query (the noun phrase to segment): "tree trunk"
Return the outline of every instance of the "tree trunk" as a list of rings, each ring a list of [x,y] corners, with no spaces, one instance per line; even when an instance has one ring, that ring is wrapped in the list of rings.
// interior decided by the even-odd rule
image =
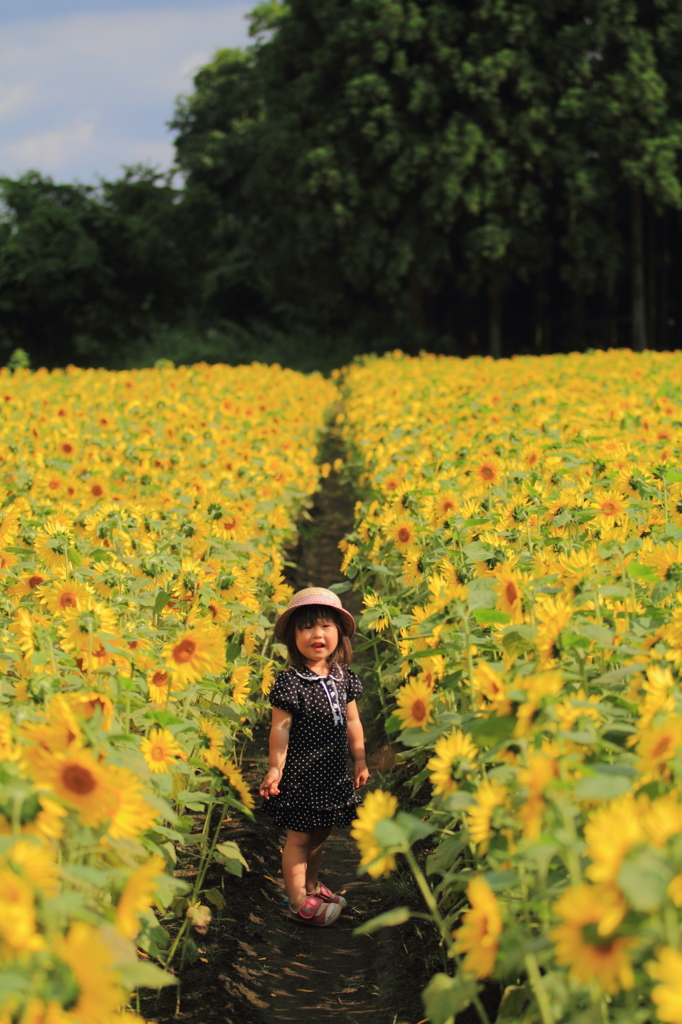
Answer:
[[[608,326],[607,347],[612,348],[619,348],[618,327],[615,275],[609,274],[607,285],[607,316]]]
[[[632,269],[632,348],[636,351],[644,351],[647,347],[644,259],[643,220],[643,201],[641,185],[632,187],[632,228],[631,247]]]
[[[500,273],[495,273],[489,288],[490,310],[489,333],[489,355],[496,360],[502,357],[502,316],[501,312],[502,298],[502,283]]]

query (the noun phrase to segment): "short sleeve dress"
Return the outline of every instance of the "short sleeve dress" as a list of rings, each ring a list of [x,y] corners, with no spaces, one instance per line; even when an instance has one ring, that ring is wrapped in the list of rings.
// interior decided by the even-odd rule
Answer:
[[[279,673],[270,694],[271,705],[290,712],[293,716],[285,764],[279,785],[280,793],[264,801],[262,810],[272,815],[277,825],[297,831],[309,832],[314,827],[348,826],[356,816],[356,808],[361,803],[348,769],[349,751],[347,729],[346,706],[362,693],[362,685],[357,675],[347,668],[336,665],[328,677],[321,677],[308,669],[295,666]]]

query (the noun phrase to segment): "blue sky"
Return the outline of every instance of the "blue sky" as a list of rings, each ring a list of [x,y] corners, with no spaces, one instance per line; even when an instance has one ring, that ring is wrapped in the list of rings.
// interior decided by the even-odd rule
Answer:
[[[255,5],[255,0],[29,0],[0,0],[0,175],[16,176],[32,168],[63,182],[77,180],[94,183],[98,176],[117,177],[122,166],[145,161],[166,169],[173,159],[172,137],[165,123],[172,117],[176,95],[192,90],[192,75],[218,48],[241,46],[248,42],[245,14]]]

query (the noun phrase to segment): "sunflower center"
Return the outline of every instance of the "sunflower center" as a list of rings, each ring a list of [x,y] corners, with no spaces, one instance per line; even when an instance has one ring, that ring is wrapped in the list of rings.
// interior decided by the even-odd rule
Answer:
[[[668,567],[666,571],[665,578],[676,582],[682,580],[682,564],[675,562]]]
[[[102,496],[103,492],[103,487],[99,484],[94,484],[91,489],[92,496],[98,497]]]
[[[86,768],[79,765],[72,764],[66,766],[62,774],[62,779],[66,788],[72,792],[79,795],[86,795],[91,792],[96,788],[96,781],[92,773]]]
[[[483,479],[488,480],[492,479],[494,476],[494,469],[489,466],[482,466],[480,472],[480,474]]]
[[[179,663],[186,663],[192,659],[196,651],[196,643],[187,637],[174,648],[173,655],[174,660]]]
[[[505,594],[507,601],[511,604],[518,600],[518,592],[515,583],[512,581],[508,581],[505,587]]]
[[[617,505],[612,501],[608,501],[603,503],[601,507],[602,512],[606,515],[610,515],[612,516],[618,514],[619,509]]]
[[[30,589],[32,590],[44,582],[44,578],[39,575],[32,575],[27,582]]]
[[[153,745],[150,750],[150,756],[152,760],[157,761],[164,761],[166,757],[166,752],[165,748],[161,745]]]
[[[156,670],[152,678],[152,684],[156,686],[166,686],[168,677],[166,672],[160,670]]]
[[[233,530],[236,526],[236,521],[235,517],[231,516],[229,517],[225,517],[222,522],[223,529],[227,531]]]
[[[669,736],[662,736],[653,747],[651,753],[653,757],[662,757],[670,750],[672,743],[672,738]]]
[[[74,594],[70,592],[67,592],[62,594],[59,601],[60,607],[65,608],[73,608],[77,607],[77,602],[76,598]]]
[[[425,719],[426,715],[426,707],[425,702],[421,699],[417,699],[412,706],[412,717],[417,721],[421,721]]]
[[[409,529],[406,527],[401,527],[398,531],[397,535],[398,539],[401,543],[405,543],[409,541],[411,535]]]

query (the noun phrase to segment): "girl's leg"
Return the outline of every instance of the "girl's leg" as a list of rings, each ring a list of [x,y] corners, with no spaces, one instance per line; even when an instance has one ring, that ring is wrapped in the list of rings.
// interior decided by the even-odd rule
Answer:
[[[307,869],[305,877],[305,887],[307,895],[313,893],[317,884],[323,844],[331,832],[331,828],[315,827],[309,835],[310,839],[310,846],[307,863]]]
[[[287,894],[289,898],[291,910],[297,911],[306,897],[306,876],[312,843],[312,833],[287,830],[287,836],[282,856],[282,870]]]

